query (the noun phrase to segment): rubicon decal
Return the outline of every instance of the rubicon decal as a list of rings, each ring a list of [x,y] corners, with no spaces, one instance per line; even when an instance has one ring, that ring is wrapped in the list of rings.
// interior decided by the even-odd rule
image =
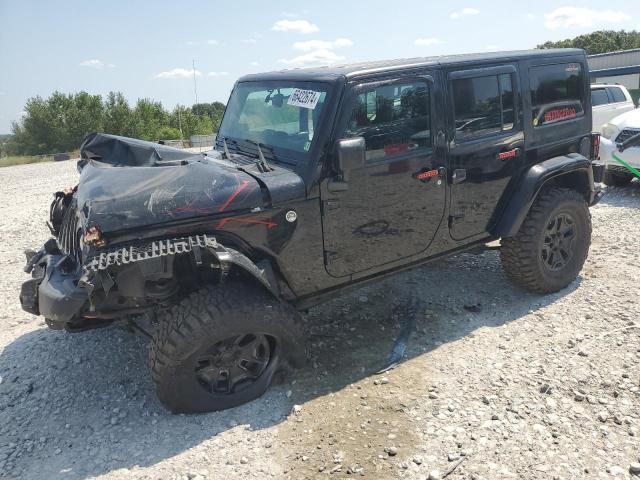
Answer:
[[[563,108],[550,110],[544,113],[544,121],[545,123],[574,118],[578,115],[575,108],[566,107],[568,108]]]
[[[430,179],[439,175],[439,171],[437,170],[428,170],[430,171],[419,172],[421,173],[414,174],[414,178],[421,181],[427,181]]]
[[[509,151],[498,153],[498,159],[502,160],[516,157],[519,155],[519,151],[517,148],[515,149]]]

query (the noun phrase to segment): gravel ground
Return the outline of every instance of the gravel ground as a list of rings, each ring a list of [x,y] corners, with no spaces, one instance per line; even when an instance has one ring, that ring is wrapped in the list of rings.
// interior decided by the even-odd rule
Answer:
[[[566,291],[541,297],[517,290],[505,280],[496,251],[461,255],[423,267],[311,310],[305,318],[312,333],[309,366],[258,400],[232,411],[190,416],[171,416],[156,400],[146,367],[146,341],[119,326],[75,335],[48,330],[42,320],[21,311],[17,294],[24,275],[22,249],[38,246],[48,237],[44,223],[52,191],[76,183],[75,162],[62,162],[0,168],[0,294],[4,299],[0,313],[0,474],[2,478],[48,479],[107,478],[111,479],[348,478],[414,479],[439,478],[458,479],[528,479],[631,478],[640,461],[640,303],[637,296],[640,262],[637,255],[640,235],[640,182],[609,190],[604,200],[592,209],[594,229],[592,250],[581,276]],[[403,364],[382,376],[373,373],[385,360],[408,308],[411,304],[418,322]]]

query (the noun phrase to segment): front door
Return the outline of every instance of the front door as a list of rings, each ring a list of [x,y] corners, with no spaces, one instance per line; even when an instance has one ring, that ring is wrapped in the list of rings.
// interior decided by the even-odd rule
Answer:
[[[451,183],[451,203],[449,220],[450,234],[456,240],[462,240],[487,231],[489,224],[510,180],[523,164],[524,133],[519,115],[520,108],[519,83],[515,64],[502,66],[453,72],[448,73],[449,102],[451,106],[448,110],[453,116],[450,122],[452,131],[449,152]]]
[[[325,180],[321,189],[326,269],[330,275],[340,277],[360,273],[423,252],[428,248],[444,215],[446,182],[443,158],[433,147],[432,131],[442,124],[435,117],[434,84],[431,77],[417,77],[394,79],[352,86],[346,98],[337,138],[363,137],[366,145],[365,164],[348,172],[348,181],[342,182],[340,188],[336,188],[332,178]]]

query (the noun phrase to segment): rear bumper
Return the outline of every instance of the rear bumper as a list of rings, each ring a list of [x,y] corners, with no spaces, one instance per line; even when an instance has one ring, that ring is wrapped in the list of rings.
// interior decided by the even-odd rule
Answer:
[[[41,315],[45,317],[50,325],[57,324],[61,328],[80,314],[87,303],[89,298],[88,291],[78,285],[83,271],[70,257],[52,249],[43,248],[32,257],[38,261],[32,262],[31,279],[23,283],[20,294],[20,302],[24,310],[35,315]]]

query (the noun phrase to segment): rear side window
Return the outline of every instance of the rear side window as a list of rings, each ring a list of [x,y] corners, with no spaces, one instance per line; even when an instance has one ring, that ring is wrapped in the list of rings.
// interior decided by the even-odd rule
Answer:
[[[365,139],[366,147],[366,161],[373,162],[383,160],[390,156],[403,153],[417,149],[431,146],[430,92],[426,82],[416,81],[413,82],[383,85],[358,93],[345,133],[345,137],[353,137],[360,136]]]
[[[623,102],[627,101],[627,99],[623,92],[621,88],[615,87],[609,87],[608,89],[611,96],[613,100],[613,103]]]
[[[566,121],[584,115],[584,95],[582,66],[578,63],[570,63],[530,67],[530,80],[532,111],[532,119],[534,126],[542,125]]]
[[[512,74],[501,74],[488,76],[454,79],[452,82],[453,96],[455,108],[455,117],[456,139],[463,139],[506,131],[514,129],[514,102]]]
[[[602,89],[596,89],[591,91],[592,102],[592,106],[597,106],[607,104],[609,103],[609,99],[607,93],[605,89],[601,88]]]

